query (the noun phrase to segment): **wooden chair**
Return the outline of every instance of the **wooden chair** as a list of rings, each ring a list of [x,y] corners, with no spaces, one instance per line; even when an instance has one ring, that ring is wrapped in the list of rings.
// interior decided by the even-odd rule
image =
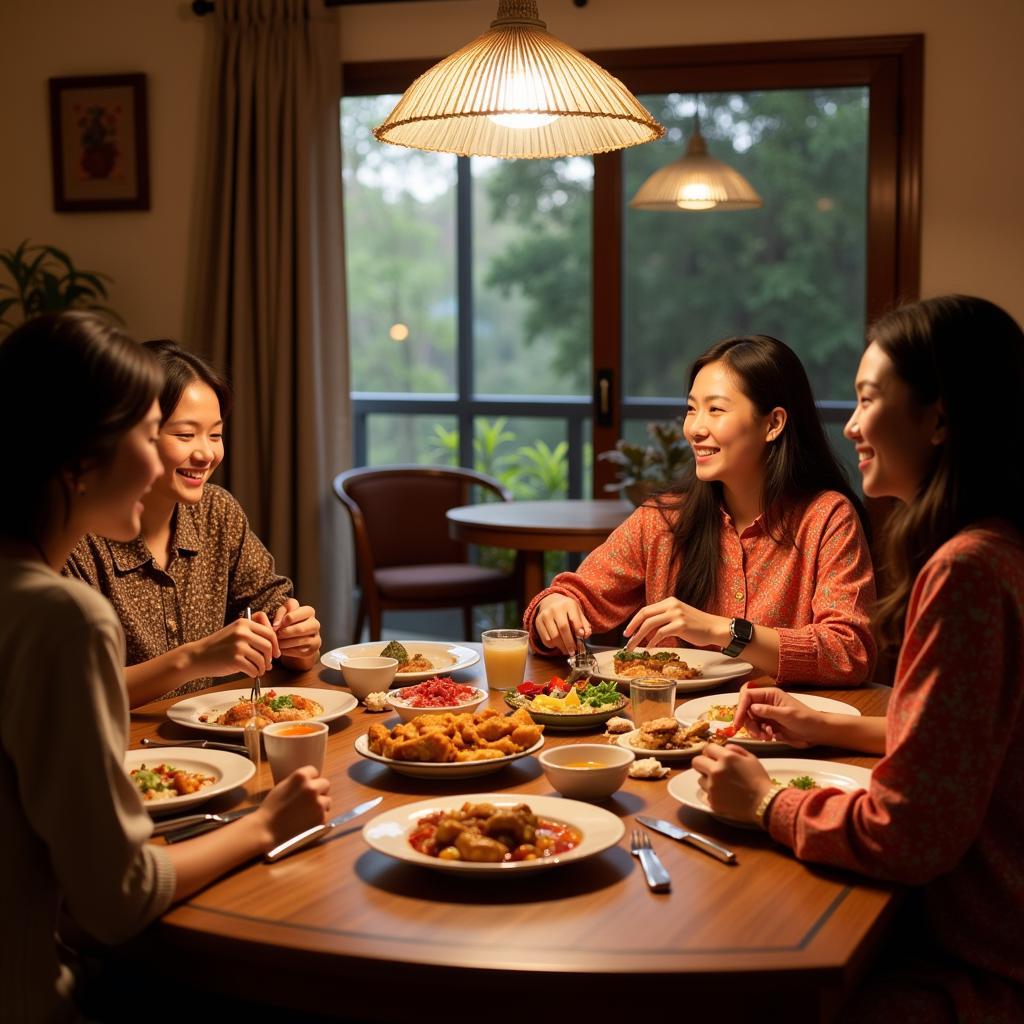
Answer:
[[[386,610],[462,607],[464,639],[473,639],[472,606],[515,599],[516,575],[469,562],[467,546],[450,538],[445,514],[449,508],[472,503],[474,486],[490,492],[503,501],[513,500],[511,493],[492,477],[468,469],[398,465],[352,469],[335,476],[332,489],[351,515],[357,558],[357,571],[362,591],[356,621],[354,643],[359,641],[365,619],[369,619],[370,640],[380,640],[382,613]]]

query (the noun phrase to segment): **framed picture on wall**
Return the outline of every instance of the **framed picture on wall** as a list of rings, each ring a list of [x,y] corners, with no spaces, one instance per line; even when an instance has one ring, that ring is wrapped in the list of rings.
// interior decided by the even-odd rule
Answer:
[[[89,211],[145,210],[150,208],[147,126],[146,81],[144,73],[51,78],[49,84],[54,201],[55,211]]]

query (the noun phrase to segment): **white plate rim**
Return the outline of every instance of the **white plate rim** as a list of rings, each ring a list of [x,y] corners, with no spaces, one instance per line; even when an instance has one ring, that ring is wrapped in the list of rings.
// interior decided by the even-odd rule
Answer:
[[[639,733],[640,729],[635,729],[628,733],[620,734],[615,737],[615,743],[621,747],[643,757],[653,757],[659,760],[676,760],[694,756],[702,751],[707,744],[706,740],[701,740],[689,747],[672,750],[660,749],[656,750],[636,746],[628,741]]]
[[[615,846],[625,836],[625,824],[620,818],[604,808],[567,798],[518,793],[484,793],[434,797],[397,807],[376,816],[363,826],[362,838],[372,850],[400,861],[450,873],[497,875],[517,874],[551,868],[589,858]],[[408,831],[417,819],[434,810],[455,808],[468,801],[493,803],[500,807],[526,803],[540,816],[572,825],[582,830],[583,838],[578,847],[561,856],[530,861],[480,864],[457,861],[445,861],[422,854],[412,848],[407,841]],[[387,827],[392,834],[383,840],[377,833]],[[393,831],[400,826],[400,833]]]
[[[217,725],[198,721],[198,713],[213,708],[226,708],[240,700],[249,699],[250,688],[228,690],[206,690],[183,698],[167,709],[166,716],[173,722],[201,731],[236,736],[243,732],[242,727]],[[349,691],[298,686],[291,687],[284,685],[264,686],[264,690],[272,689],[282,694],[293,690],[300,694],[309,696],[324,707],[324,713],[305,720],[330,723],[358,707],[358,701]]]
[[[693,724],[699,715],[715,704],[736,705],[739,700],[739,693],[722,693],[709,695],[688,700],[677,706],[673,716],[683,725]],[[801,701],[815,710],[858,717],[862,714],[855,706],[835,699],[813,694],[794,693],[786,691],[791,696]],[[769,741],[740,738],[731,738],[727,741],[754,752],[769,750],[777,751],[793,749],[786,743],[779,741]]]
[[[542,734],[537,742],[529,748],[516,754],[486,760],[462,762],[409,762],[390,759],[369,750],[367,733],[362,733],[354,742],[353,746],[359,756],[386,766],[400,773],[411,777],[432,778],[447,778],[470,777],[494,772],[519,759],[535,754],[544,746],[545,739]]]
[[[420,672],[397,675],[391,685],[407,685],[426,680],[441,675],[463,670],[480,662],[480,653],[457,642],[433,641],[416,641],[398,640],[408,649],[415,653],[415,648],[420,647],[420,653],[429,654],[424,648],[444,648],[434,653],[451,653],[456,659],[452,665]],[[377,656],[390,641],[370,641],[363,643],[347,645],[330,650],[321,654],[320,661],[323,666],[341,672],[341,659],[349,652],[349,656]]]
[[[760,762],[770,776],[791,772],[795,775],[813,775],[817,773],[834,776],[844,776],[852,784],[847,791],[851,792],[861,789],[869,789],[872,770],[859,766],[836,762],[802,758],[763,758]],[[683,805],[710,815],[723,822],[741,828],[752,828],[756,827],[714,813],[706,803],[701,802],[696,770],[691,768],[680,773],[669,781],[668,792],[676,800]]]
[[[125,773],[144,764],[159,764],[168,761],[189,771],[204,771],[211,768],[220,773],[220,778],[210,786],[195,793],[159,801],[142,801],[145,808],[152,815],[172,814],[185,808],[194,806],[246,783],[255,773],[256,765],[247,758],[231,752],[191,747],[152,747],[132,749],[126,752],[124,762]]]
[[[720,652],[677,647],[652,647],[643,649],[653,654],[660,652],[669,652],[679,655],[682,660],[690,659],[690,664],[699,663],[703,674],[696,679],[684,680],[676,680],[676,692],[698,691],[713,688],[724,682],[739,678],[754,670],[751,664],[741,660],[728,657]],[[614,654],[623,648],[617,648],[613,651],[603,651],[596,654],[599,669],[598,674],[600,678],[610,679],[622,684],[629,684],[631,677],[615,675],[612,671]],[[706,667],[710,665],[712,669],[719,664],[725,671],[715,671],[709,675]],[[605,663],[610,671],[603,671]]]

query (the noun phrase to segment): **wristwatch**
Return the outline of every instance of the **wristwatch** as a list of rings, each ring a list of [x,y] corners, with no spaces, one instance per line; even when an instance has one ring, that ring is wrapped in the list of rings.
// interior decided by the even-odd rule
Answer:
[[[754,633],[753,623],[741,618],[733,618],[730,623],[731,643],[722,649],[722,653],[729,657],[737,657],[753,639]]]

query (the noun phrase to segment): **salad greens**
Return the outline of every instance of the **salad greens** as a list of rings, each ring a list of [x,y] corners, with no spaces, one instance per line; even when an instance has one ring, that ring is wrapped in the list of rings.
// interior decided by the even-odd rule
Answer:
[[[266,698],[261,702],[266,704],[271,710],[276,712],[288,708],[294,707],[293,701],[291,695],[283,695],[272,698]]]
[[[584,689],[578,689],[578,693],[581,703],[593,707],[600,707],[604,705],[619,702],[620,696],[615,682],[608,680],[588,684]]]

